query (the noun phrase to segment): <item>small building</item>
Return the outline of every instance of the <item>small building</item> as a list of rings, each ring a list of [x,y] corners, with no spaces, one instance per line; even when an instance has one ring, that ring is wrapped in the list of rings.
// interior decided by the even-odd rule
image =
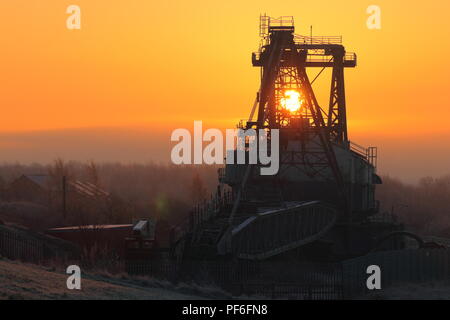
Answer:
[[[76,244],[84,249],[96,248],[104,252],[113,250],[120,258],[124,255],[125,243],[125,238],[131,234],[132,234],[133,224],[117,224],[115,225],[92,225],[76,226],[56,228],[49,229],[46,233],[53,236]]]
[[[108,192],[89,182],[84,182],[77,180],[72,180],[64,181],[62,178],[60,182],[54,180],[52,176],[44,174],[24,174],[10,184],[8,191],[9,199],[13,201],[24,201],[41,204],[50,207],[61,207],[64,200],[74,202],[81,200],[85,202],[96,201],[110,197]]]
[[[151,219],[141,219],[132,224],[122,224],[88,225],[63,227],[48,229],[46,233],[53,236],[73,243],[79,246],[85,253],[95,249],[105,254],[109,254],[113,253],[118,257],[123,258],[127,255],[137,256],[144,258],[158,250],[167,252],[170,248],[170,225],[166,222],[161,220],[156,222]],[[148,247],[141,247],[143,242],[150,244]],[[152,223],[143,224],[148,221]]]
[[[92,212],[92,210],[104,210],[110,197],[108,192],[91,183],[78,180],[66,180],[61,177],[61,182],[49,175],[43,174],[24,174],[10,184],[8,191],[8,199],[11,201],[18,201],[39,204],[58,211],[69,212]]]
[[[31,175],[23,175],[18,178],[11,183],[8,189],[8,196],[9,200],[18,201],[25,201],[29,202],[36,203],[47,206],[51,203],[52,194],[56,190],[52,190],[51,181],[49,175],[37,174]]]

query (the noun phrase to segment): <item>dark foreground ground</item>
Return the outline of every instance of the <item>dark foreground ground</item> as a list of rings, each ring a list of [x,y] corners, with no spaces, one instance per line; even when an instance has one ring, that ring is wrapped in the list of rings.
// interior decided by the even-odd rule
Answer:
[[[82,290],[71,290],[67,289],[66,282],[68,275],[61,272],[57,272],[50,268],[4,260],[0,260],[0,299],[135,299],[154,300],[158,299],[165,300],[178,299],[176,300],[195,299],[200,299],[204,298],[194,294],[182,293],[183,289],[179,288],[178,290],[163,288],[164,283],[157,282],[146,279],[132,279],[108,278],[103,276],[91,275],[85,275],[82,279]]]
[[[174,287],[168,283],[148,278],[131,278],[125,274],[116,276],[97,274],[82,275],[82,290],[70,290],[65,286],[68,275],[50,268],[35,265],[0,259],[0,299],[107,299],[169,300],[212,299],[228,299],[233,298],[215,288],[198,287],[183,285]],[[426,283],[411,285],[406,284],[385,289],[369,295],[361,297],[358,299],[416,300],[427,299],[450,300],[450,283]]]
[[[398,285],[390,288],[384,289],[378,292],[362,297],[362,299],[377,300],[450,300],[450,283],[446,283],[430,282],[431,283],[415,284],[408,284]]]

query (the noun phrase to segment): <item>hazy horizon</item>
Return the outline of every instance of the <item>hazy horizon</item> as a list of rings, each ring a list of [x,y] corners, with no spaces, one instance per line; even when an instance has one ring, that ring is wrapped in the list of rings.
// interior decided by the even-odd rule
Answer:
[[[46,130],[23,132],[0,132],[0,162],[7,163],[13,163],[18,162],[24,164],[38,163],[45,164],[50,163],[57,158],[84,162],[92,160],[99,162],[144,163],[152,162],[159,163],[170,163],[170,151],[175,142],[170,141],[171,131],[179,126],[168,129],[156,129],[151,126],[141,126],[128,127],[78,128],[56,130]],[[450,162],[450,148],[429,143],[429,141],[450,140],[450,135],[429,134],[418,137],[413,137],[406,134],[400,134],[387,137],[381,130],[370,134],[350,131],[350,140],[366,147],[376,145],[379,149],[378,170],[380,174],[398,178],[407,183],[415,183],[421,178],[427,176],[439,177],[450,173],[448,166]],[[193,131],[193,123],[186,122],[184,128]],[[205,128],[210,127],[205,122]]]

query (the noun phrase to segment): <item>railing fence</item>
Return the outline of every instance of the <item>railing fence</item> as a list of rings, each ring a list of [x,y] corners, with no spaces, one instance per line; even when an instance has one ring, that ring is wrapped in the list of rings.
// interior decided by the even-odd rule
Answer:
[[[37,240],[33,239],[28,239],[21,235],[3,228],[0,232],[0,255],[12,260],[20,260],[26,262],[31,262],[38,263],[44,259],[44,247],[43,243]]]
[[[380,266],[381,275],[381,282],[382,288],[386,288],[396,284],[409,283],[415,283],[450,280],[450,250],[446,249],[422,249],[418,250],[403,250],[376,252],[357,258],[343,262],[343,278],[345,290],[345,295],[348,297],[367,294],[371,291],[367,287],[367,280],[370,275],[367,272],[367,268],[372,265]]]

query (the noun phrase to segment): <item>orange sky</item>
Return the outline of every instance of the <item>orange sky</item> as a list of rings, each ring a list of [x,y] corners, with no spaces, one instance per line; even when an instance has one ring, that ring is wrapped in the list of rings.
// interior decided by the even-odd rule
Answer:
[[[383,0],[369,1],[354,0],[290,1],[226,1],[70,0],[13,0],[0,2],[0,23],[2,46],[0,53],[0,103],[3,108],[0,120],[0,160],[47,161],[58,155],[73,157],[124,160],[123,155],[113,150],[114,141],[120,136],[124,144],[152,145],[163,145],[171,130],[180,127],[191,128],[193,120],[203,120],[207,127],[233,127],[237,120],[247,117],[258,86],[258,70],[251,66],[250,54],[258,48],[258,15],[265,12],[273,16],[295,15],[297,33],[308,34],[310,24],[314,26],[314,35],[342,35],[348,51],[357,51],[359,67],[346,71],[346,83],[350,137],[361,144],[370,145],[375,141],[381,150],[385,149],[385,163],[393,163],[395,151],[425,147],[434,149],[432,157],[449,157],[439,151],[450,150],[450,139],[436,139],[441,135],[449,137],[450,101],[450,20],[448,16],[450,2],[442,0],[418,1]],[[66,30],[66,7],[71,4],[80,5],[82,12],[82,30]],[[366,8],[373,3],[382,8],[382,31],[368,30],[366,26]],[[151,158],[166,159],[162,148],[141,159],[138,154],[126,160],[145,161]],[[326,73],[318,84],[319,97],[324,97],[329,81]],[[104,142],[100,145],[80,137],[94,131]],[[46,148],[37,149],[30,138],[41,136]],[[445,160],[432,174],[448,173]],[[401,174],[407,178],[421,168],[418,161],[417,168]],[[384,172],[395,172],[395,165],[385,165]],[[420,161],[425,161],[421,151],[416,151]],[[422,163],[423,174],[427,173],[426,163]],[[156,134],[152,135],[148,128],[155,128]],[[76,132],[83,132],[78,140]],[[146,135],[135,135],[144,130]]]

